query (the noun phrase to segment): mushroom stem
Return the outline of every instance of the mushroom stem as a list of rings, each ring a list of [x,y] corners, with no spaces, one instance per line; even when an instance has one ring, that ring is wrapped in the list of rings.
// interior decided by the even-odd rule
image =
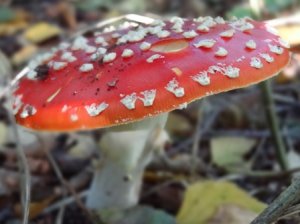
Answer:
[[[92,209],[97,210],[112,209],[123,210],[135,206],[138,202],[143,173],[145,168],[151,160],[156,144],[156,142],[167,120],[167,114],[165,114],[132,124],[126,125],[119,128],[112,128],[109,132],[105,133],[100,142],[101,154],[101,161],[95,172],[91,187],[87,199],[87,206]]]

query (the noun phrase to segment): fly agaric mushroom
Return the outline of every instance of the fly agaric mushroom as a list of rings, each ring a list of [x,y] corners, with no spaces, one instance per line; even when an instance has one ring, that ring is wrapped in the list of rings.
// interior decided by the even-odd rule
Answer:
[[[13,109],[18,123],[30,129],[48,131],[65,131],[82,130],[111,127],[101,140],[102,156],[102,166],[97,169],[86,204],[92,209],[117,208],[124,209],[136,205],[143,172],[151,157],[151,150],[145,146],[151,132],[157,126],[164,127],[168,112],[178,108],[183,108],[192,101],[210,95],[254,84],[274,76],[289,62],[288,45],[264,23],[246,19],[236,19],[226,22],[221,18],[202,17],[195,19],[184,19],[176,17],[170,20],[157,20],[149,25],[140,25],[136,27],[122,27],[102,33],[96,32],[93,37],[78,37],[71,43],[63,43],[53,51],[39,57],[29,65],[30,69],[26,77],[21,79],[14,93]]]

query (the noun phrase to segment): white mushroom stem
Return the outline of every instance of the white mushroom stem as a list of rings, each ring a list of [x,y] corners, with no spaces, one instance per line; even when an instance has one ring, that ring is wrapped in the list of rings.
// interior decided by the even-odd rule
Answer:
[[[167,114],[163,114],[143,121],[121,126],[120,128],[112,128],[109,132],[105,133],[100,142],[101,156],[101,160],[99,165],[95,171],[94,177],[86,202],[88,207],[95,210],[114,209],[121,210],[129,208],[134,206],[138,203],[143,173],[145,168],[151,160],[155,148],[157,148],[158,141],[162,142],[161,135],[162,131],[167,119]]]

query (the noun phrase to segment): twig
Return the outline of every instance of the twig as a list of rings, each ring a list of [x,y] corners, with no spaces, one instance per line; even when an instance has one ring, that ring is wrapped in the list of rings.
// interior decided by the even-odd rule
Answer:
[[[198,111],[197,121],[195,134],[194,135],[192,148],[191,155],[191,159],[190,174],[192,178],[196,177],[197,171],[197,164],[196,160],[198,157],[199,142],[201,141],[202,131],[202,125],[203,117],[205,117],[205,107],[207,103],[205,99],[203,99],[200,103]]]
[[[178,160],[169,159],[169,157],[168,156],[164,154],[154,160],[148,165],[147,169],[154,172],[161,172],[179,174],[189,174],[191,173],[191,169],[192,159],[194,160],[194,168],[196,173],[200,173],[207,170],[207,165],[202,162],[204,161],[200,160],[199,156],[195,158],[192,158],[192,155],[190,156],[186,159],[176,161]]]
[[[271,134],[269,130],[211,130],[206,133],[203,136],[205,139],[213,137],[224,136],[236,136],[250,138],[268,138],[272,135]],[[292,139],[296,140],[300,140],[300,137],[298,133],[294,133],[288,132],[290,133],[282,133],[282,136],[291,138]]]
[[[18,158],[20,173],[24,173],[21,176],[21,189],[22,187],[21,193],[21,197],[23,208],[23,218],[22,223],[24,224],[28,224],[30,208],[30,200],[31,196],[30,189],[30,185],[31,181],[30,172],[26,157],[21,145],[19,138],[19,134],[17,129],[15,123],[13,123],[12,126],[13,133],[15,137],[16,141],[16,147],[18,155]],[[14,121],[14,118],[11,114],[9,115],[10,119]]]
[[[274,211],[272,215],[274,216],[276,215],[276,219],[288,218],[300,212],[300,205],[298,204],[291,206],[290,205],[299,200],[299,197],[296,196],[300,194],[299,190],[295,189],[293,190],[295,191],[288,191],[289,187],[285,192],[286,192],[286,198],[283,197],[282,201],[286,204],[283,208],[281,207],[277,215]],[[291,139],[289,138],[287,138],[287,143],[291,149],[292,150],[296,150],[294,149],[293,148],[293,144]],[[287,171],[291,174],[299,171],[300,169],[299,167]],[[293,197],[294,195],[294,202],[290,202],[290,197]],[[296,183],[292,183],[292,185],[294,184],[298,184],[300,183],[297,179]],[[299,178],[299,174],[295,174],[297,175],[293,175],[297,178]],[[284,128],[284,133],[287,132],[286,128]]]
[[[28,224],[30,210],[30,196],[31,198],[30,189],[31,179],[29,166],[26,158],[25,153],[21,144],[18,130],[16,126],[16,122],[14,116],[13,117],[11,110],[8,114],[9,120],[11,121],[12,129],[16,142],[16,150],[18,158],[19,168],[21,176],[21,199],[23,210],[22,224]],[[9,90],[7,93],[7,98],[11,103],[12,101],[11,93]]]
[[[63,218],[65,210],[65,206],[61,206],[57,215],[56,218],[55,224],[63,224]]]
[[[69,196],[71,197],[64,198],[61,200],[51,205],[44,209],[45,210],[41,213],[43,214],[47,214],[57,210],[64,206],[66,206],[70,204],[75,202],[75,200],[74,196]],[[78,193],[78,198],[81,199],[87,196],[88,192],[88,190],[87,190],[85,191],[84,191],[80,193]]]
[[[173,155],[179,152],[181,152],[188,147],[193,143],[193,138],[189,138],[185,140],[180,142],[179,144],[171,148],[168,152],[168,154],[172,156]]]
[[[239,174],[246,176],[256,178],[264,178],[262,179],[271,178],[276,178],[289,177],[291,174],[300,172],[300,167],[298,167],[284,171],[256,171],[242,172]]]
[[[289,105],[291,107],[293,107],[299,109],[300,107],[300,102],[299,104],[298,100],[295,100],[290,97],[280,94],[275,93],[274,95],[273,93],[273,96],[274,100],[280,103],[283,103]]]
[[[274,86],[274,90],[277,91],[288,91],[292,90],[295,91],[299,90],[300,85],[299,81],[295,80],[293,82],[285,84],[281,84],[276,86]]]
[[[64,177],[60,170],[60,169],[54,158],[52,156],[50,152],[44,147],[43,148],[48,159],[56,175],[60,181],[72,195],[74,197],[75,201],[77,204],[85,213],[93,223],[96,223],[96,217],[91,213],[89,211],[82,202],[78,196],[77,193]],[[97,217],[97,223],[99,224],[104,223],[99,220],[98,219],[100,219],[100,217]],[[43,144],[43,139],[39,138],[41,143]]]
[[[198,153],[198,149],[199,149],[198,145],[202,138],[204,133],[207,132],[214,123],[217,117],[217,116],[220,112],[219,108],[212,113],[211,112],[210,108],[209,110],[210,105],[207,101],[203,99],[202,102],[201,107],[199,110],[199,112],[196,130],[193,141],[191,156],[192,156],[191,164],[191,168],[190,172],[193,177],[196,173],[197,167],[199,167],[199,163],[200,163],[200,167],[205,167],[203,160],[199,158]],[[209,112],[211,114],[208,116]]]
[[[286,213],[282,215],[279,219],[288,218],[297,214],[299,214],[300,210],[300,204],[296,204],[296,205],[290,207],[283,213]]]
[[[156,161],[151,163],[148,167],[148,170],[152,171],[165,172],[169,172],[177,175],[178,174],[185,174],[190,173],[191,160],[174,161],[167,158],[159,158],[161,159],[156,159]],[[300,167],[295,167],[295,168],[284,171],[268,171],[264,170],[248,171],[239,172],[237,171],[233,173],[232,174],[233,175],[237,178],[248,177],[260,179],[280,179],[281,182],[283,178],[288,177],[295,173],[299,173],[300,171]],[[196,165],[196,172],[201,172],[204,168],[202,163],[197,160]],[[224,177],[225,179],[229,179],[228,178],[231,174],[230,175]]]
[[[12,131],[15,138],[16,144],[16,151],[18,162],[20,177],[20,183],[21,189],[20,191],[22,207],[23,211],[22,224],[27,224],[29,219],[30,199],[30,192],[31,180],[30,171],[24,151],[20,141],[19,134],[18,130],[16,126],[16,122],[12,112],[12,108],[10,105],[8,108],[8,118],[10,122],[12,127]],[[3,73],[4,76],[9,86],[14,83],[14,81],[9,79],[10,75],[12,72],[10,67],[8,66]],[[1,94],[4,93],[2,97],[6,97],[8,101],[9,104],[12,103],[12,93],[10,88],[8,88],[6,92],[1,92]]]
[[[299,200],[299,199],[300,198],[295,195],[299,195],[300,189],[300,179],[299,177],[294,179],[289,187],[284,191],[266,208],[256,219],[251,222],[251,224],[269,224],[277,220],[291,205]]]
[[[288,165],[286,156],[286,152],[285,145],[283,141],[279,126],[279,124],[277,116],[275,112],[275,105],[274,100],[272,94],[271,84],[269,80],[267,80],[261,84],[262,92],[263,94],[263,98],[265,102],[266,111],[266,115],[269,122],[272,135],[273,138],[275,142],[276,155],[280,166],[282,170],[286,170],[288,169]]]

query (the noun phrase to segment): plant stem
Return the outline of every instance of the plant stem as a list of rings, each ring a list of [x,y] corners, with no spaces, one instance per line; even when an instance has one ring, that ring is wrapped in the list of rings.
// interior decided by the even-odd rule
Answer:
[[[268,224],[273,222],[277,220],[285,211],[289,206],[297,201],[300,198],[296,196],[300,194],[300,178],[296,178],[291,184],[288,188],[284,191],[250,224]],[[273,138],[275,142],[276,152],[277,158],[282,170],[286,171],[288,168],[288,163],[287,163],[285,146],[280,132],[278,119],[276,115],[274,100],[272,94],[271,84],[270,81],[266,81],[261,84],[263,96],[265,102],[266,108],[266,114],[268,119],[271,126],[271,130]]]
[[[299,197],[296,196],[300,194],[300,177],[296,177],[292,182],[290,186],[284,191],[266,208],[256,219],[251,222],[251,224],[269,224],[277,220],[291,205],[299,200]]]
[[[273,139],[275,143],[276,155],[277,158],[280,166],[282,170],[286,171],[288,169],[288,165],[286,155],[286,151],[285,147],[279,126],[278,118],[276,114],[275,104],[274,102],[273,95],[271,87],[271,82],[268,80],[261,84],[261,87],[265,104],[266,110],[266,114],[270,127]]]
[[[281,168],[283,171],[287,171],[289,167],[287,162],[285,145],[283,141],[282,135],[280,131],[278,119],[276,113],[274,99],[272,94],[271,83],[269,79],[261,84],[262,92],[266,107],[266,115],[269,121],[271,128],[272,135],[275,142],[276,155]],[[299,197],[295,197],[300,194],[300,179],[298,178],[291,182],[291,185],[284,191],[250,224],[268,224],[273,222],[277,220],[285,211],[290,205],[297,201]],[[262,6],[258,10],[257,15],[261,18]],[[253,1],[254,2],[259,3],[259,1]]]

